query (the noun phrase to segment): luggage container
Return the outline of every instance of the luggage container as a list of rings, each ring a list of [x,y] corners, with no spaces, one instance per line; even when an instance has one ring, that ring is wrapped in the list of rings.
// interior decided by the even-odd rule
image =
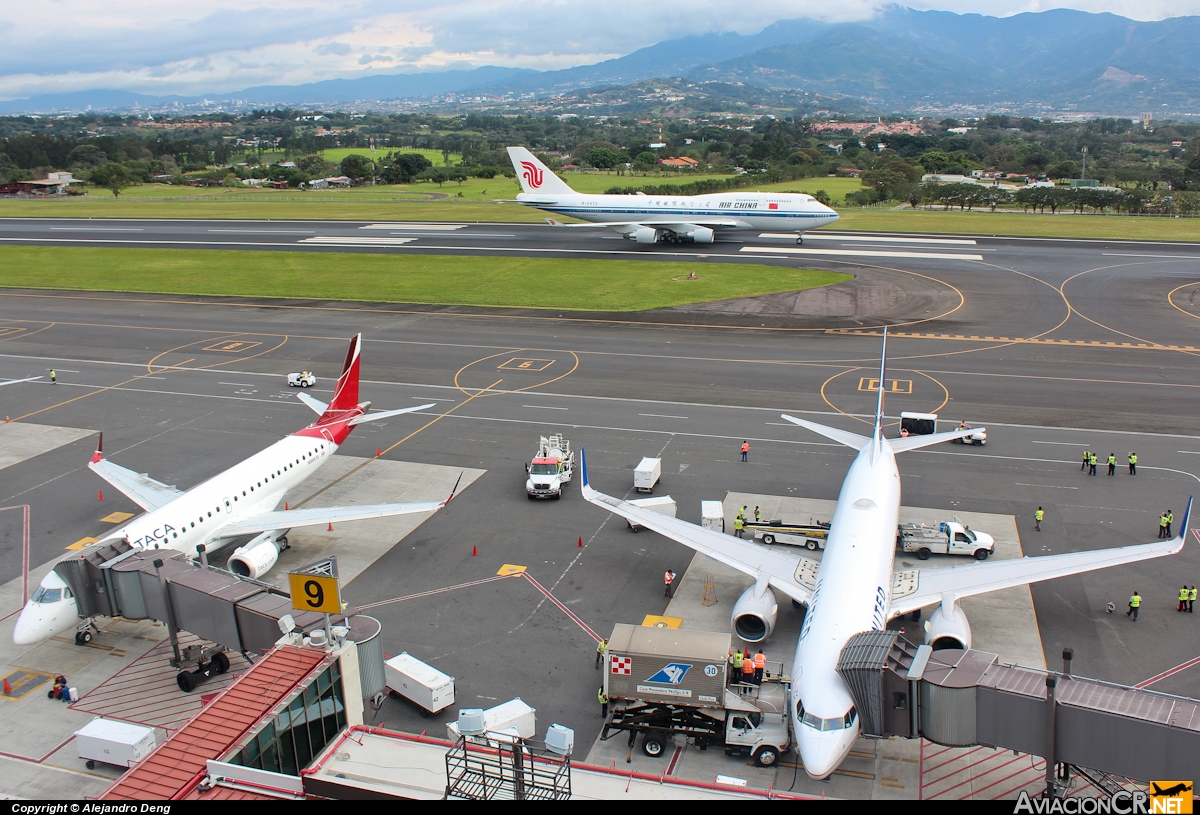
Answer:
[[[676,517],[677,506],[675,501],[669,496],[659,496],[650,498],[630,500],[629,503],[672,518]],[[638,532],[644,527],[631,521],[627,520],[627,527],[634,532]]]
[[[726,532],[723,514],[723,504],[719,501],[701,501],[701,507],[702,515],[701,524],[702,528],[722,533]]]
[[[128,768],[140,761],[156,748],[155,729],[98,717],[74,733],[79,757],[86,760],[87,769],[94,769],[97,762]]]
[[[454,703],[454,678],[404,652],[386,661],[385,668],[387,687],[388,691],[397,696],[407,699],[430,713],[438,713]]]
[[[525,739],[533,738],[536,732],[535,710],[518,697],[483,712],[485,729],[489,733],[512,735]],[[446,724],[450,740],[455,741],[460,737],[456,720]]]
[[[661,458],[644,457],[634,470],[634,485],[635,491],[640,492],[652,493],[654,488],[661,479]]]

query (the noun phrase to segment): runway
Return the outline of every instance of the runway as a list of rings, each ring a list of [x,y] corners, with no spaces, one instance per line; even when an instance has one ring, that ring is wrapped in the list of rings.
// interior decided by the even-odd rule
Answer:
[[[434,401],[436,409],[356,429],[343,454],[487,470],[463,495],[380,558],[343,591],[384,621],[387,653],[407,650],[460,678],[460,700],[488,706],[518,694],[538,708],[538,723],[563,722],[588,744],[598,727],[590,637],[523,581],[480,583],[507,564],[519,565],[594,632],[663,612],[661,572],[690,562],[690,551],[654,535],[633,535],[569,489],[561,502],[527,502],[523,467],[541,434],[560,430],[587,453],[597,488],[620,496],[632,487],[632,468],[643,454],[664,458],[664,491],[677,499],[680,517],[698,521],[700,500],[719,500],[729,492],[834,499],[853,453],[780,420],[783,411],[858,431],[875,401],[880,325],[890,325],[886,412],[930,411],[990,427],[985,448],[946,446],[901,457],[905,505],[1016,516],[1026,556],[1152,541],[1158,512],[1181,508],[1200,480],[1197,247],[930,236],[809,237],[802,248],[965,255],[960,259],[814,255],[777,261],[852,270],[857,278],[844,289],[863,313],[784,313],[769,299],[624,315],[0,290],[0,374],[6,379],[58,372],[58,385],[43,381],[0,388],[0,410],[15,421],[103,431],[110,459],[169,484],[190,487],[311,420],[284,382],[287,371],[313,368],[324,399],[352,333],[364,333],[362,396],[380,410]],[[1178,644],[1195,640],[1189,618],[1174,613],[1174,591],[1200,571],[1200,548],[1193,542],[1176,558],[1036,586],[1032,594],[1047,659],[1073,646],[1077,673],[1135,685],[1196,657]],[[107,513],[138,508],[116,495],[97,502],[98,479],[85,468],[96,439],[90,435],[3,470],[2,505],[31,504],[33,563],[47,562],[79,538],[104,532]],[[487,233],[525,236],[517,243],[638,248],[576,231],[474,225],[417,235],[401,246],[297,246],[307,235],[262,236],[301,251],[419,251],[424,246],[499,245]],[[1084,447],[1105,455],[1138,451],[1140,474],[1088,477],[1078,470]],[[1106,602],[1121,604],[1134,588],[1147,598],[1134,640],[1123,615],[1104,614]],[[1194,668],[1169,674],[1155,689],[1200,696],[1200,673]],[[19,535],[0,526],[3,580],[19,573]],[[387,724],[417,730],[430,726],[408,712],[386,707]],[[692,248],[661,246],[641,254],[697,258]],[[1025,522],[1040,504],[1048,514],[1040,536]],[[388,232],[343,224],[339,237]],[[736,459],[743,438],[752,444],[749,464]],[[422,592],[466,584],[474,587],[424,596]],[[867,296],[872,286],[904,297]],[[744,243],[714,248],[739,255]]]

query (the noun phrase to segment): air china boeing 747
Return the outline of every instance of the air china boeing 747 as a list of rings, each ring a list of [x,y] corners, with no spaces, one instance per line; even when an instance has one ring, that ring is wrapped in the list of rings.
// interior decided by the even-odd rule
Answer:
[[[947,567],[895,570],[896,535],[901,493],[895,454],[949,441],[976,432],[978,428],[895,439],[883,437],[883,393],[880,389],[872,436],[868,437],[784,415],[786,420],[859,451],[843,481],[822,560],[816,561],[789,550],[739,539],[650,511],[594,490],[589,483],[586,456],[582,450],[582,495],[586,500],[707,555],[756,579],[733,605],[732,622],[735,633],[744,640],[757,643],[770,636],[777,618],[776,590],[808,608],[789,672],[792,680],[788,708],[803,766],[812,778],[824,779],[843,762],[861,729],[851,692],[836,670],[841,653],[850,638],[861,632],[884,629],[890,619],[933,606],[926,625],[926,642],[936,648],[971,648],[971,629],[957,600],[974,595],[1181,552],[1188,529],[1193,501],[1189,499],[1178,537],[1155,543]],[[886,333],[879,382],[886,381]]]
[[[370,402],[359,403],[361,334],[352,339],[330,403],[326,404],[303,392],[296,395],[320,417],[313,423],[186,492],[112,463],[103,457],[103,438],[88,467],[147,512],[109,535],[100,543],[123,538],[136,548],[175,549],[194,559],[201,543],[211,551],[240,537],[255,536],[235,551],[228,561],[231,572],[255,579],[273,567],[287,542],[286,534],[292,528],[434,511],[444,507],[454,496],[440,502],[386,504],[277,510],[288,492],[309,478],[334,454],[356,425],[434,407],[433,403],[391,411],[367,413]],[[76,627],[76,643],[91,640],[92,620],[80,618],[79,608],[66,582],[52,569],[44,578],[17,620],[13,636],[16,645],[32,645]]]
[[[590,222],[585,224],[563,224],[547,218],[552,226],[580,228],[607,227],[638,243],[653,244],[658,242],[712,244],[718,231],[767,230],[796,233],[796,243],[803,243],[802,232],[835,223],[838,214],[809,195],[798,193],[731,192],[691,196],[681,195],[597,195],[577,193],[524,147],[508,147],[507,151],[523,190],[515,199],[520,204]]]

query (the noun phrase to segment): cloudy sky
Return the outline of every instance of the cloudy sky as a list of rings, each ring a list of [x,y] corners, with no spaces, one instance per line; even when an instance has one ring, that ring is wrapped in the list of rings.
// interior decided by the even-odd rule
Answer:
[[[37,94],[108,88],[151,93],[216,94],[262,84],[291,84],[372,74],[496,65],[548,69],[563,68],[621,56],[661,40],[712,31],[751,34],[778,20],[809,17],[838,22],[869,17],[881,3],[868,0],[751,0],[735,4],[724,0],[694,0],[685,4],[648,4],[631,0],[235,0],[105,0],[9,0],[0,11],[0,28],[5,44],[0,51],[0,99],[13,99]],[[1002,16],[1059,7],[1112,12],[1140,20],[1200,14],[1200,0],[941,0],[904,5]]]

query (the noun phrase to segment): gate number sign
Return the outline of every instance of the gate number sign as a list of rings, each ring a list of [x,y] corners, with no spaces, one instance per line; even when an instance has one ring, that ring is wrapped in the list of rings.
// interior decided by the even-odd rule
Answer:
[[[337,578],[323,575],[292,573],[288,574],[293,608],[297,610],[333,614],[341,614],[341,604]]]

